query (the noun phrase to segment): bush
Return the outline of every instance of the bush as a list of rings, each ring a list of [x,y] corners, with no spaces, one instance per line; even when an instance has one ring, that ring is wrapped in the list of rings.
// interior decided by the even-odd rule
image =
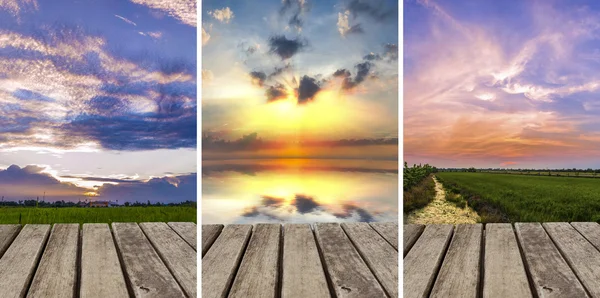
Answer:
[[[407,191],[404,191],[404,212],[407,213],[414,210],[425,207],[427,205],[433,200],[436,194],[435,187],[435,183],[432,175],[428,175],[425,179],[421,180],[418,184],[414,186]]]

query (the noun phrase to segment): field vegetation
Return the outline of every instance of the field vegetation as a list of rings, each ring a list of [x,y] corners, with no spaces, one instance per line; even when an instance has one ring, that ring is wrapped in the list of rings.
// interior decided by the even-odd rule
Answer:
[[[197,210],[195,202],[191,202],[188,204],[180,204],[175,206],[161,205],[163,206],[149,205],[139,205],[127,207],[123,206],[117,207],[41,207],[18,205],[0,206],[0,224],[43,224],[66,223],[101,223],[124,222],[172,222],[176,221],[197,222]]]
[[[409,167],[405,161],[403,172],[403,196],[404,212],[407,213],[414,210],[425,207],[428,204],[434,199],[436,193],[435,188],[435,183],[433,179],[433,173],[437,173],[437,168],[431,166],[427,164],[423,165],[413,165],[413,167]]]
[[[538,175],[524,175],[472,172],[449,172],[445,171],[437,174],[438,179],[444,186],[449,196],[458,195],[467,201],[469,206],[476,210],[481,217],[481,222],[503,222],[534,221],[538,222],[559,221],[593,221],[600,222],[600,181],[593,179],[583,179],[575,177]]]

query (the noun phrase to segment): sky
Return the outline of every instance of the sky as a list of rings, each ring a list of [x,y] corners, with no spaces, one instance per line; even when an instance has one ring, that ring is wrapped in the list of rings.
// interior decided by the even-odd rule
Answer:
[[[75,201],[86,198],[103,200],[169,202],[196,200],[196,89],[197,33],[196,2],[188,0],[158,1],[143,0],[109,1],[56,0],[52,1],[22,0],[0,0],[0,194],[7,200],[21,200],[40,196],[52,200]]]
[[[356,159],[398,160],[398,1],[382,1],[346,0],[326,1],[294,0],[272,1],[203,1],[201,30],[202,46],[202,160],[286,158]]]
[[[428,163],[438,167],[528,168],[600,168],[600,3],[593,1],[455,1],[406,0],[404,4],[404,42],[403,46],[404,88],[404,158],[409,164]]]

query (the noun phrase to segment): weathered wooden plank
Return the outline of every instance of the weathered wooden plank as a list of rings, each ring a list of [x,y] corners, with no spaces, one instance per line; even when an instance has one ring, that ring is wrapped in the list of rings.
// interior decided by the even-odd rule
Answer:
[[[600,225],[595,222],[572,222],[571,225],[589,241],[593,245],[600,251]]]
[[[330,297],[328,286],[316,243],[311,227],[307,224],[284,224],[283,241],[283,261],[282,298],[299,298],[308,297],[321,298]]]
[[[177,297],[186,297],[176,281],[158,255],[140,228],[136,223],[113,223],[112,228],[116,242],[133,294],[137,297],[162,297],[166,298]]]
[[[393,246],[396,251],[398,250],[398,222],[374,222],[370,223],[371,227],[377,231],[383,238]]]
[[[408,224],[403,226],[403,247],[404,251],[403,256],[405,257],[413,246],[425,228],[425,226],[420,224]]]
[[[178,234],[190,245],[191,245],[194,250],[197,250],[197,227],[195,223],[191,222],[169,222],[168,225]]]
[[[202,225],[202,254],[203,258],[204,256],[208,250],[210,248],[221,232],[223,228],[223,225],[211,224],[209,225]]]
[[[107,297],[124,298],[129,296],[124,276],[121,267],[117,251],[108,224],[83,224],[82,233],[81,266],[80,298],[100,298]]]
[[[1,293],[3,298],[24,297],[41,255],[47,238],[50,231],[50,225],[36,225],[26,224],[0,260],[0,285]]]
[[[482,224],[458,224],[456,228],[438,275],[437,279],[433,287],[430,297],[477,297],[480,273],[480,262],[482,234],[483,227]]]
[[[76,296],[76,285],[77,259],[79,236],[79,224],[54,224],[47,244],[29,290],[27,297],[61,297],[68,298]]]
[[[202,296],[209,298],[217,297],[221,298],[226,296],[235,275],[237,267],[240,262],[252,230],[252,225],[228,225],[223,230],[219,237],[214,243],[211,250],[208,251],[202,260]]]
[[[197,268],[196,251],[174,231],[165,223],[159,222],[146,222],[140,224],[140,226],[173,275],[189,297],[197,297]]]
[[[489,298],[520,297],[532,297],[525,269],[514,231],[510,223],[491,223],[485,225],[485,247],[484,270],[483,298]]]
[[[277,297],[278,265],[280,246],[281,224],[256,224],[244,255],[239,269],[232,286],[229,296],[233,298],[237,297],[260,298]]]
[[[357,251],[350,240],[345,234],[339,224],[335,223],[317,223],[315,226],[315,232],[319,247],[322,253],[325,264],[326,270],[331,279],[333,289],[337,297],[386,297],[384,290]]]
[[[577,231],[568,223],[543,223],[543,226],[562,254],[565,259],[577,276],[579,280],[593,297],[600,297],[600,263],[600,252]]]
[[[398,297],[398,252],[367,223],[342,223],[342,227],[358,251],[386,292],[391,297]]]
[[[17,235],[19,231],[21,226],[18,224],[4,224],[0,225],[0,258],[8,248]]]
[[[432,286],[437,272],[441,264],[452,235],[453,229],[453,225],[427,225],[422,234],[403,260],[404,266],[403,272],[404,276],[403,287],[403,294],[405,298],[419,297],[427,297]]]
[[[526,266],[529,270],[532,279],[533,287],[539,297],[588,297],[583,287],[569,266],[562,257],[550,238],[546,233],[540,223],[515,223],[518,240],[521,245],[525,259]]]

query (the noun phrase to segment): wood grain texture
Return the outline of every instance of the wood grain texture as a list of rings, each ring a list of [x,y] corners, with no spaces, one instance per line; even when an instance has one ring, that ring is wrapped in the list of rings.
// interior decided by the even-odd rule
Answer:
[[[168,225],[195,250],[197,250],[197,225],[192,222],[169,222]]]
[[[160,258],[140,228],[136,223],[113,223],[112,227],[118,250],[121,256],[126,273],[135,297],[159,297],[163,298],[186,297],[176,281]]]
[[[27,297],[45,297],[70,298],[76,296],[77,264],[79,237],[79,224],[55,224],[52,229],[46,246],[29,290]]]
[[[8,248],[17,235],[20,230],[21,225],[17,224],[4,224],[0,225],[0,259],[4,253]]]
[[[543,226],[565,259],[589,293],[594,297],[600,297],[600,252],[577,231],[568,223],[563,222],[561,223],[543,223]]]
[[[422,233],[425,228],[425,226],[424,225],[416,224],[408,224],[403,226],[403,256],[405,257]]]
[[[537,223],[515,223],[515,227],[520,245],[521,245],[525,259],[525,264],[528,269],[532,279],[534,289],[539,297],[588,297],[583,287],[560,253],[544,230],[541,224]]]
[[[532,296],[523,261],[520,252],[514,231],[510,223],[491,223],[485,225],[485,250],[484,265],[483,298],[522,297],[533,297]]]
[[[477,297],[480,273],[480,260],[483,228],[482,224],[459,224],[456,227],[451,241],[436,281],[433,287],[430,297]]]
[[[26,291],[42,253],[46,241],[50,231],[50,225],[36,225],[26,224],[0,260],[0,285],[1,293],[3,298],[10,298],[25,297]]]
[[[369,225],[374,229],[388,242],[393,246],[396,251],[398,250],[398,222],[374,222]]]
[[[252,225],[239,225],[233,224],[225,227],[210,249],[202,259],[202,297],[211,298],[215,297],[219,298],[226,297],[230,286],[235,276],[237,267],[240,262],[252,230]]]
[[[265,298],[277,296],[278,276],[278,266],[280,246],[281,224],[256,224],[239,269],[232,286],[229,297]]]
[[[306,297],[323,298],[328,298],[330,295],[325,275],[314,236],[310,225],[306,224],[284,224],[283,235],[284,242],[283,247],[283,262],[282,295],[283,298],[302,298]]]
[[[202,225],[202,244],[201,242],[202,250],[202,257],[205,257],[204,256],[208,250],[213,244],[221,232],[223,228],[223,225],[211,224],[209,225]]]
[[[197,270],[196,251],[183,239],[165,223],[159,222],[146,222],[140,224],[140,226],[166,265],[189,297],[197,297]]]
[[[101,298],[105,297],[124,298],[129,296],[124,276],[121,267],[116,247],[108,224],[83,224],[82,233],[81,265],[80,298]]]
[[[398,252],[376,231],[367,223],[344,223],[340,224],[362,257],[376,277],[379,282],[390,297],[398,297]]]
[[[315,226],[315,232],[318,243],[323,256],[327,272],[331,279],[333,289],[337,297],[386,297],[384,290],[359,254],[350,240],[343,231],[339,224],[335,223],[317,223]]]
[[[571,225],[583,236],[593,245],[600,251],[600,224],[593,222],[572,222]]]
[[[422,234],[416,242],[413,247],[404,258],[404,269],[403,294],[405,298],[419,297],[427,297],[443,259],[452,235],[453,229],[453,225],[427,225]]]

